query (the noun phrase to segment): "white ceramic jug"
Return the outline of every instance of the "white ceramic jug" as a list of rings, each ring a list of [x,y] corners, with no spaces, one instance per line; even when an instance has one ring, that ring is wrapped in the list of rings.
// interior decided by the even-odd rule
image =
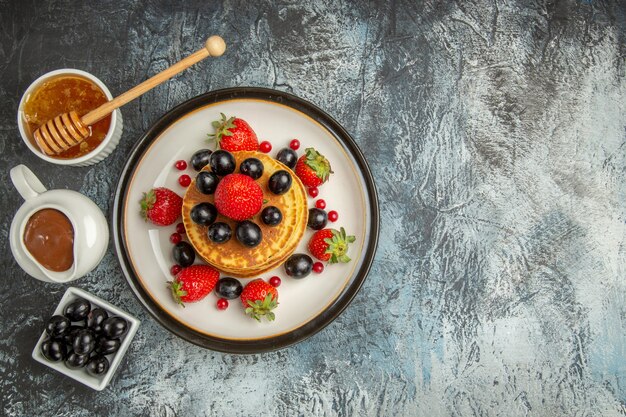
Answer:
[[[102,259],[108,246],[109,234],[108,226],[105,218],[98,206],[85,196],[77,192],[69,190],[52,190],[48,191],[30,169],[23,165],[19,165],[11,169],[10,176],[14,185],[25,201],[13,218],[10,231],[10,246],[14,257],[22,269],[33,277],[46,282],[63,283],[71,281],[84,276],[96,267]],[[63,213],[70,220],[74,231],[73,254],[73,264],[68,270],[60,272],[48,270],[39,263],[26,248],[23,238],[27,222],[34,213],[46,208],[55,209]]]

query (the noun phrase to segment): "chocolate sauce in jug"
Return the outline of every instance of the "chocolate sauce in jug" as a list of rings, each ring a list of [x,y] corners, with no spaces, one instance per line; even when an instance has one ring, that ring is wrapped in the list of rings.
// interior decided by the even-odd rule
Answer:
[[[43,209],[33,214],[29,219],[26,225],[23,240],[27,249],[36,260],[44,267],[49,270],[56,272],[60,272],[68,270],[74,262],[73,255],[74,232],[73,227],[69,219],[61,211],[54,209]]]

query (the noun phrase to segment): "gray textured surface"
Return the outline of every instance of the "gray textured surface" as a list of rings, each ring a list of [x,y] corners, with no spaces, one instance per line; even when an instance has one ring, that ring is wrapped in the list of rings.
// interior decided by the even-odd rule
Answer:
[[[244,1],[208,2],[146,1],[52,2],[0,0],[0,134],[2,243],[0,310],[0,401],[3,415],[151,415],[260,415],[605,416],[626,415],[626,167],[625,3],[616,1],[370,2],[263,2],[254,8]],[[319,105],[340,121],[364,149],[378,183],[382,213],[382,239],[372,273],[352,305],[338,320],[314,337],[292,348],[265,355],[233,356],[204,350],[178,339],[157,325],[132,297],[111,249],[98,269],[77,284],[139,317],[143,322],[132,348],[108,390],[97,394],[31,361],[30,352],[43,322],[66,288],[29,279],[14,263],[6,243],[10,221],[21,202],[8,180],[9,167],[23,162],[41,176],[48,187],[81,190],[110,215],[112,193],[127,151],[146,128],[172,106],[208,90],[241,85],[268,86],[292,92]],[[45,71],[72,66],[95,73],[117,94],[198,48],[204,36],[220,32],[229,42],[229,53],[217,62],[203,63],[124,108],[125,131],[121,145],[107,161],[90,168],[69,170],[39,162],[21,143],[14,120],[19,96],[32,80]]]

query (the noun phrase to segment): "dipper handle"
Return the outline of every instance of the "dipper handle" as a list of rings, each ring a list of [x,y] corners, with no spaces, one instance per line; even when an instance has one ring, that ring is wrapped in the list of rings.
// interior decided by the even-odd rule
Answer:
[[[208,38],[203,48],[197,51],[180,61],[138,85],[88,113],[81,118],[82,122],[86,127],[102,119],[116,109],[133,100],[187,68],[208,57],[219,57],[225,52],[226,46],[225,41],[219,36],[215,35]]]

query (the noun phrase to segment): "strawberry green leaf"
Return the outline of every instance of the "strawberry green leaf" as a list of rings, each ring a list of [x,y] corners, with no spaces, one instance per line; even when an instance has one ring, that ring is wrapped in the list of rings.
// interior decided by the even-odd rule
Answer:
[[[255,315],[255,311],[254,307],[249,307],[245,309],[245,313],[250,316],[256,320],[260,322],[260,318],[256,313]]]
[[[141,209],[140,213],[142,218],[146,221],[148,220],[148,211],[151,210],[156,202],[156,196],[153,189],[144,194],[143,192],[143,197],[140,201],[140,205]]]
[[[278,304],[274,298],[271,294],[267,294],[263,300],[247,300],[248,306],[245,310],[246,314],[258,321],[261,321],[261,317],[265,317],[268,321],[272,321],[276,318],[272,311]]]
[[[215,133],[211,134],[208,134],[209,140],[210,142],[215,141],[216,146],[219,150],[221,139],[225,136],[232,136],[233,132],[229,130],[237,127],[234,123],[235,117],[228,118],[221,112],[221,120],[212,122],[211,125],[215,128]]]
[[[185,306],[181,299],[183,297],[187,295],[187,291],[183,290],[182,287],[182,283],[179,281],[168,281],[168,285],[171,291],[173,297],[176,302],[184,308]]]
[[[323,240],[328,246],[326,249],[325,253],[330,254],[329,263],[345,263],[351,260],[347,255],[349,244],[355,241],[355,236],[347,236],[344,228],[342,227],[339,231],[335,229],[331,229],[333,235],[332,238],[327,238]]]
[[[328,180],[329,175],[333,172],[331,168],[330,162],[322,155],[313,148],[306,148],[305,151],[306,157],[305,164],[315,172],[316,176],[324,182]]]

